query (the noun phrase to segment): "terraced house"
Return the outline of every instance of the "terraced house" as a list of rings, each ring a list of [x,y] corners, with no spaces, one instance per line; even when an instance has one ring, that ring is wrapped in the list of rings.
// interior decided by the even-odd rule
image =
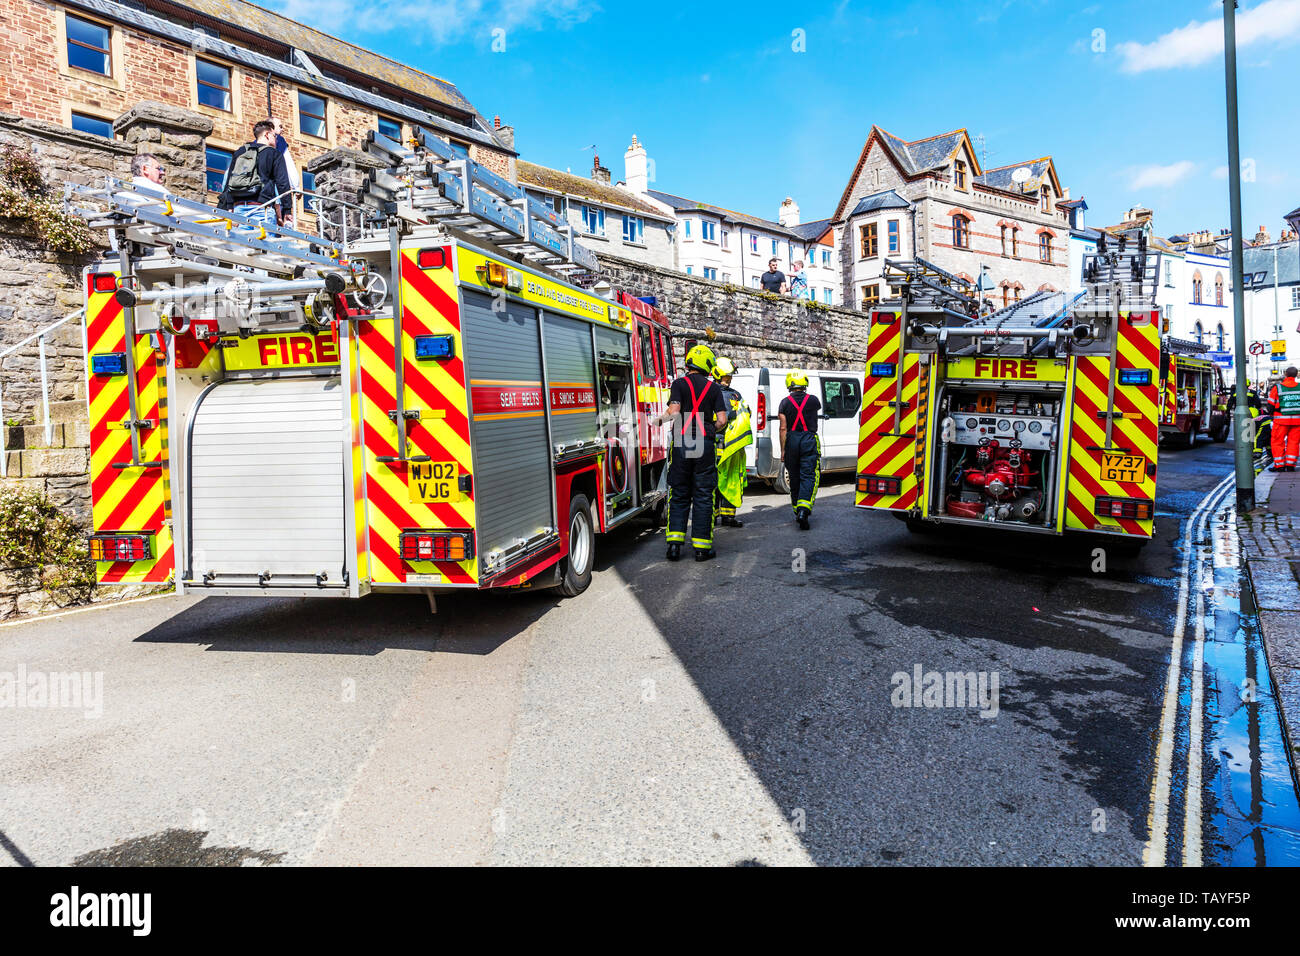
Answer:
[[[1037,291],[1061,291],[1069,288],[1069,216],[1057,203],[1070,195],[1062,186],[1050,156],[983,170],[965,128],[909,142],[873,125],[832,217],[840,256],[840,280],[844,304],[867,309],[891,294],[884,272],[884,259],[920,256],[953,273],[975,281],[984,270],[985,296],[999,306],[1011,304]]]
[[[10,67],[0,79],[0,110],[113,139],[115,119],[142,101],[156,101],[202,114],[213,121],[206,143],[206,185],[213,200],[233,151],[250,139],[252,123],[269,115],[280,118],[307,191],[313,187],[309,161],[337,147],[359,147],[369,129],[400,138],[416,123],[435,129],[474,159],[513,179],[515,154],[510,136],[501,136],[452,83],[345,42],[243,0],[60,0],[2,0],[6,27],[0,38],[0,51]]]

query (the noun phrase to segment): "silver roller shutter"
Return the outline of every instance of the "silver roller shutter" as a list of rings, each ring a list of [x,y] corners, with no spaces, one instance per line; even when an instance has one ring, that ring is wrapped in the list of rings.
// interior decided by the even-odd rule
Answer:
[[[189,476],[191,580],[203,580],[207,573],[212,586],[257,585],[260,574],[271,573],[262,583],[270,587],[314,585],[323,571],[326,586],[343,586],[345,561],[345,494],[343,446],[347,423],[340,379],[315,377],[225,382],[214,387],[199,404],[190,433]]]

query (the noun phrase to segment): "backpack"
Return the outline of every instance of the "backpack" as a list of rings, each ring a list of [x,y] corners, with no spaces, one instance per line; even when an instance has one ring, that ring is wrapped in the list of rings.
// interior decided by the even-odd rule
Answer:
[[[266,180],[260,171],[258,159],[262,150],[273,148],[260,144],[251,144],[242,149],[233,159],[227,179],[226,192],[231,199],[250,199],[259,197]]]

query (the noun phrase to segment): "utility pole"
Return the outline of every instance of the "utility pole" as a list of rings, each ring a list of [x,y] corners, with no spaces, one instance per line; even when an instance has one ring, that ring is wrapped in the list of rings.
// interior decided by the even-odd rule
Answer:
[[[1255,502],[1253,443],[1246,435],[1250,418],[1247,402],[1246,337],[1244,305],[1240,161],[1237,102],[1235,23],[1236,0],[1224,0],[1225,79],[1227,114],[1228,163],[1231,225],[1231,276],[1234,316],[1234,361],[1236,382],[1234,420],[1235,467],[1237,507],[1240,512],[1253,509]]]

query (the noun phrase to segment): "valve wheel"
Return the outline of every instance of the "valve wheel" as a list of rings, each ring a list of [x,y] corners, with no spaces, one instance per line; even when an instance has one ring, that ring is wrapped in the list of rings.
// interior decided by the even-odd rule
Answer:
[[[382,307],[387,298],[388,292],[388,284],[384,276],[378,273],[368,273],[360,284],[360,290],[356,295],[358,302],[373,311],[377,310]]]

